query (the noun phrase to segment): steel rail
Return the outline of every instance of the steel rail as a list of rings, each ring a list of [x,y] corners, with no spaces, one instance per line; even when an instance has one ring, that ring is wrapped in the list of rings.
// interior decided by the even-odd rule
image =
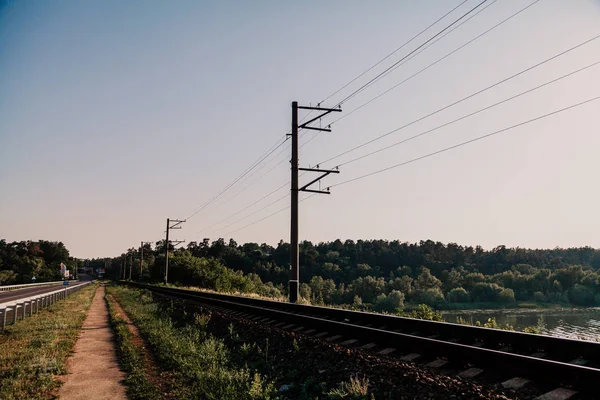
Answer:
[[[578,390],[588,393],[597,393],[597,383],[600,378],[600,369],[566,362],[579,357],[594,358],[599,354],[600,344],[591,342],[454,324],[321,307],[294,304],[250,298],[139,284],[128,282],[133,286],[174,297],[240,311],[331,333],[341,333],[346,337],[434,357],[447,359],[454,363],[490,368],[495,371],[507,371],[511,374],[538,380],[575,386]],[[544,350],[546,357],[559,355],[563,360],[536,357],[531,354]],[[502,351],[499,346],[510,346],[514,351]],[[514,353],[520,349],[530,355]],[[471,344],[460,343],[466,341]],[[449,338],[444,340],[441,336]]]

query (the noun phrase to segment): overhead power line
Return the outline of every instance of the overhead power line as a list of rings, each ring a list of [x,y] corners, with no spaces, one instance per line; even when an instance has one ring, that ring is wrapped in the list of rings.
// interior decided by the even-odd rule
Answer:
[[[208,230],[220,224],[241,213],[251,207],[257,204],[275,193],[288,186],[290,182],[289,181],[284,184],[276,189],[245,207],[234,213],[209,226],[202,230],[197,232],[198,233]],[[223,228],[218,228],[221,229]]]
[[[222,195],[234,185],[238,182],[267,158],[276,150],[281,146],[287,141],[287,137],[284,137],[283,142],[281,139],[272,147],[252,165],[248,169],[235,179],[231,183],[221,190],[218,194],[214,196],[208,201],[201,206],[195,211],[184,219],[188,220],[204,209]]]
[[[478,15],[497,2],[497,0],[493,0],[492,2],[487,4],[486,6],[480,9],[475,13],[468,18],[462,21],[462,22],[440,36],[426,46],[422,48],[417,52],[410,57],[403,61],[387,73],[391,73],[416,57],[424,51],[435,44]],[[388,92],[386,91],[353,110],[350,114],[354,112],[365,106],[372,101],[373,101]],[[307,140],[300,147],[302,148],[317,137],[321,133],[317,131],[314,135]],[[331,125],[340,120],[348,116],[349,114],[346,114],[341,117],[328,124]],[[407,82],[406,81],[400,82],[402,83]],[[413,77],[417,75],[416,73]],[[397,84],[394,88],[398,86]]]
[[[565,50],[555,55],[535,64],[505,78],[449,104],[432,112],[414,120],[400,127],[390,131],[340,153],[321,162],[318,164],[324,164],[332,161],[342,156],[350,153],[390,135],[415,124],[448,109],[489,90],[513,79],[575,50],[600,38],[600,34]]]
[[[397,164],[354,178],[329,186],[331,187],[335,187],[359,180],[384,172],[419,161],[469,144],[470,144],[499,134],[531,123],[566,111],[599,100],[600,96],[597,96],[592,98],[546,114],[537,117],[484,135],[475,138],[428,154]]]
[[[230,231],[224,235],[222,236],[227,237],[233,233],[234,233],[247,228],[261,222],[278,214],[288,209],[290,209],[290,206],[287,206],[266,216],[258,220],[248,224],[242,227],[232,231]],[[309,199],[317,195],[316,193],[312,194],[307,197],[303,199],[299,200],[299,203]]]
[[[473,12],[478,8],[487,2],[489,0],[483,0],[478,4],[474,7],[448,25],[429,39],[410,52],[399,60],[373,78],[353,92],[336,105],[340,105],[355,96],[363,90],[371,85],[384,76],[397,65],[426,45],[433,40],[439,36]]]
[[[473,112],[425,131],[421,133],[410,137],[403,140],[381,148],[339,164],[337,167],[345,166],[352,163],[379,153],[417,138],[424,136],[437,130],[455,123],[492,108],[510,101],[527,94],[571,76],[600,64],[600,60],[571,72],[532,88],[485,107]]]
[[[318,104],[322,104],[356,81],[386,60],[390,57],[395,54],[413,41],[435,25],[457,9],[469,0],[464,0],[456,6],[435,21],[408,40],[374,64],[351,80],[347,83],[325,98]]]
[[[347,113],[330,123],[332,125],[345,118],[395,89],[405,83],[416,77],[430,68],[436,65],[474,42],[502,25],[520,14],[539,2],[541,0],[536,0],[498,23],[475,37],[467,42],[448,53],[400,82],[390,88],[379,94]]]
[[[285,195],[272,202],[248,215],[227,225],[217,229],[216,231],[219,231],[227,228],[238,223],[251,216],[256,214],[261,211],[285,199],[289,196],[289,193],[286,193]]]

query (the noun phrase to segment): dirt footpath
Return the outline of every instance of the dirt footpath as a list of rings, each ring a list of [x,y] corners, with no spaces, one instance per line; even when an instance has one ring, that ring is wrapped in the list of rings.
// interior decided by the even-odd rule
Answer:
[[[97,290],[94,298],[83,325],[80,337],[74,348],[74,354],[68,361],[67,366],[69,374],[63,378],[64,384],[59,391],[59,399],[79,399],[94,400],[109,399],[113,400],[126,399],[126,389],[122,382],[126,374],[120,370],[117,354],[115,338],[109,322],[109,312],[104,298],[105,286],[100,286]]]

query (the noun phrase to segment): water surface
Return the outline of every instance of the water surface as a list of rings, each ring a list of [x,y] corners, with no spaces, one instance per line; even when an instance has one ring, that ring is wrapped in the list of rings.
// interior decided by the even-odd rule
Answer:
[[[574,339],[582,339],[600,341],[600,308],[564,309],[533,309],[521,310],[517,309],[497,310],[467,310],[447,311],[443,312],[444,319],[449,322],[456,322],[459,317],[473,324],[477,321],[485,322],[490,318],[494,317],[500,326],[510,325],[521,332],[525,327],[539,325],[542,329],[543,334]]]

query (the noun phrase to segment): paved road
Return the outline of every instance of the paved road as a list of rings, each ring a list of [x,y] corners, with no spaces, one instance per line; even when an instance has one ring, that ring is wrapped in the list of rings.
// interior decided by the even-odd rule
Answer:
[[[63,287],[62,283],[58,283],[60,284],[39,287],[35,287],[16,290],[10,291],[0,292],[0,303],[4,303],[11,302],[16,300],[33,296],[49,292],[55,291]],[[86,282],[79,281],[79,282],[70,281],[68,286],[76,286]]]

